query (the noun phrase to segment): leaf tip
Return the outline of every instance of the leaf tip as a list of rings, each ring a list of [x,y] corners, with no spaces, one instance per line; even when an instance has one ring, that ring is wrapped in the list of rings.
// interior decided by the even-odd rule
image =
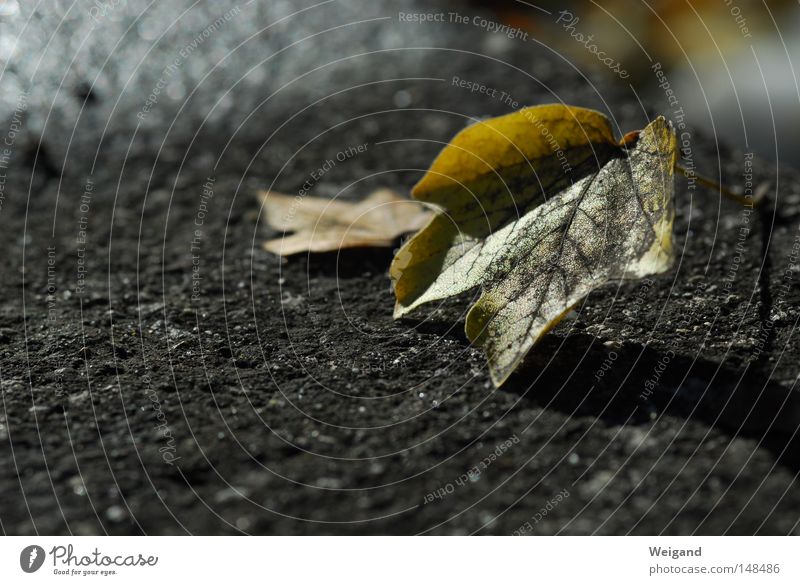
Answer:
[[[394,306],[393,315],[393,319],[396,320],[400,319],[408,314],[412,309],[412,308],[405,305],[397,301]]]

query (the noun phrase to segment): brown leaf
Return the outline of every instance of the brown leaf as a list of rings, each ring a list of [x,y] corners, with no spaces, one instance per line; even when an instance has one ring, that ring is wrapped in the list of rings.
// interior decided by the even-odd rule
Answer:
[[[373,192],[363,201],[351,202],[306,196],[293,196],[271,191],[259,192],[267,225],[275,230],[294,233],[270,240],[263,244],[264,249],[272,253],[285,256],[302,252],[323,252],[356,247],[390,247],[399,235],[421,229],[429,220],[432,215],[418,203],[405,198],[390,189],[380,189]]]

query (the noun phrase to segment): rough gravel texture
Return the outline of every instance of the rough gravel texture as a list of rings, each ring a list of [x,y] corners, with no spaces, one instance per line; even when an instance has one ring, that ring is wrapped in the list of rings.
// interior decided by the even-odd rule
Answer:
[[[492,389],[481,353],[468,345],[460,320],[471,296],[445,304],[420,321],[393,321],[388,269],[392,250],[362,250],[278,259],[259,248],[269,233],[259,225],[256,190],[266,186],[295,193],[319,166],[349,146],[368,144],[367,152],[338,163],[314,185],[313,194],[357,199],[378,185],[407,191],[441,146],[472,117],[511,112],[502,101],[452,86],[452,75],[498,87],[526,105],[555,100],[608,110],[623,131],[638,127],[666,108],[656,99],[643,108],[631,93],[585,78],[536,43],[507,42],[476,27],[401,25],[394,7],[360,17],[392,16],[392,20],[353,25],[353,37],[335,31],[324,45],[290,46],[297,37],[287,24],[278,38],[267,31],[260,49],[232,55],[222,74],[212,68],[243,30],[227,22],[180,66],[206,80],[158,101],[142,121],[137,115],[160,71],[213,17],[186,23],[182,39],[163,43],[139,67],[151,73],[125,89],[126,70],[110,79],[87,65],[82,81],[72,69],[54,117],[33,102],[28,110],[30,125],[16,140],[0,213],[0,385],[0,527],[7,534],[200,534],[511,533],[528,523],[532,534],[783,534],[800,532],[798,365],[800,173],[782,169],[773,202],[751,213],[679,178],[675,232],[681,256],[675,271],[649,281],[607,287],[593,294],[537,348],[522,370],[500,391]],[[693,130],[691,151],[698,166],[713,174],[719,164],[728,183],[741,184],[745,155]],[[354,20],[351,14],[320,7],[297,17],[303,30],[318,31]],[[363,52],[361,45],[381,49],[308,74],[281,91],[261,59],[284,47],[274,78],[291,79],[324,63]],[[755,158],[754,179],[776,181],[773,166]],[[272,19],[262,11],[255,16],[240,15],[241,26],[265,27]],[[481,474],[462,479],[511,438]],[[233,84],[252,67],[258,81]],[[102,53],[81,57],[91,64],[109,56]],[[207,115],[220,98],[224,110]],[[95,74],[105,81],[92,91]]]

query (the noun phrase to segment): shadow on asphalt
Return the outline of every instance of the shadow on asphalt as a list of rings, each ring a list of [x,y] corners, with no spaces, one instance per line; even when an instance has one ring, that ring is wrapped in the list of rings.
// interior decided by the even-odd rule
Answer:
[[[766,374],[752,367],[734,369],[712,361],[660,351],[637,344],[626,344],[611,350],[589,334],[574,334],[565,339],[552,336],[543,340],[518,372],[504,386],[504,390],[522,393],[539,406],[553,408],[572,416],[595,416],[611,424],[643,424],[662,415],[698,420],[729,435],[755,439],[783,464],[796,472],[800,469],[800,440],[797,430],[800,425],[800,394],[796,389],[776,383]]]

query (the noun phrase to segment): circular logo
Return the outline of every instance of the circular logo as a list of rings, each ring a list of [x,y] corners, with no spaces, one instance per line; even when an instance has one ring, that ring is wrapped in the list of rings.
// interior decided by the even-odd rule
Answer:
[[[27,573],[32,573],[38,570],[43,564],[45,560],[45,552],[43,548],[37,545],[31,545],[24,548],[20,554],[20,565],[22,570]]]

